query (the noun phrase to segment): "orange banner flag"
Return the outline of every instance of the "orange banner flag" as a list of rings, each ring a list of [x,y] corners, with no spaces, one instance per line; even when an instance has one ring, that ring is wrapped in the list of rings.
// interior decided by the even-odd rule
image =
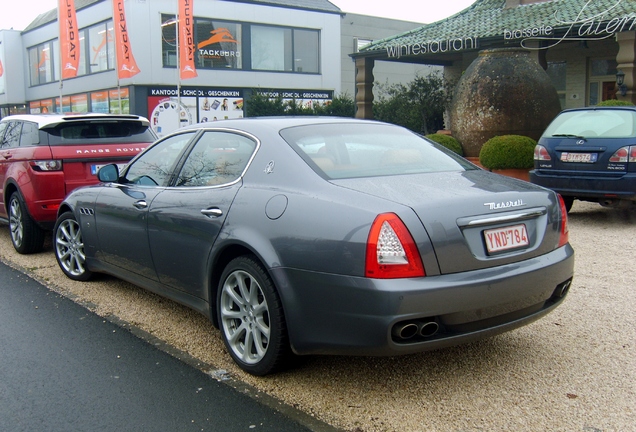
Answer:
[[[118,79],[130,78],[140,72],[133,55],[127,28],[127,23],[125,13],[124,0],[113,0],[113,15],[115,31],[115,44],[117,56]]]
[[[195,64],[195,47],[193,27],[194,20],[193,11],[193,4],[194,0],[179,0],[179,55],[180,79],[186,79],[198,77]]]
[[[58,6],[59,8],[59,16],[60,32],[59,36],[61,56],[62,74],[62,79],[72,78],[77,76],[77,72],[80,58],[80,52],[79,33],[77,25],[76,13],[74,0],[59,0]]]

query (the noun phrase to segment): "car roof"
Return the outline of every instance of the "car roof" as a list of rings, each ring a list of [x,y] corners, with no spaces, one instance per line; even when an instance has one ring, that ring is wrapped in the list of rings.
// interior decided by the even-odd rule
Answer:
[[[347,117],[305,116],[282,116],[278,117],[257,117],[233,119],[227,119],[203,123],[198,123],[173,131],[172,133],[204,129],[217,129],[222,128],[243,130],[247,132],[266,129],[273,130],[281,130],[289,127],[310,125],[327,124],[351,123],[366,124],[387,124],[376,120],[359,119]]]
[[[62,123],[73,122],[81,122],[93,120],[100,120],[105,119],[123,121],[140,121],[149,126],[149,122],[146,118],[136,115],[96,113],[70,113],[58,114],[52,113],[50,114],[25,114],[13,115],[2,118],[2,122],[14,120],[28,121],[37,123],[40,129],[57,125]]]

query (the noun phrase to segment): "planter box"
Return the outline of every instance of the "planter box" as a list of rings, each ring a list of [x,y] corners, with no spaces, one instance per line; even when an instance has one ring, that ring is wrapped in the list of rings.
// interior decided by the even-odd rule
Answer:
[[[503,169],[499,170],[488,170],[488,171],[510,177],[526,181],[529,181],[529,173],[530,169]],[[466,157],[467,160],[483,169],[487,170],[479,161],[479,157]]]

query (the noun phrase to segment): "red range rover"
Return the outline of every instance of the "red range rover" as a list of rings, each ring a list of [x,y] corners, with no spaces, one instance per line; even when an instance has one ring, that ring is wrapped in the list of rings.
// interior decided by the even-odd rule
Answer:
[[[56,219],[58,206],[68,193],[76,188],[98,182],[96,175],[101,166],[112,163],[125,164],[134,156],[151,144],[156,138],[146,118],[133,115],[90,114],[72,115],[44,114],[40,115],[19,115],[4,117],[0,123],[0,220],[8,221],[13,245],[18,252],[24,254],[33,253],[42,249],[45,231],[52,229]]]

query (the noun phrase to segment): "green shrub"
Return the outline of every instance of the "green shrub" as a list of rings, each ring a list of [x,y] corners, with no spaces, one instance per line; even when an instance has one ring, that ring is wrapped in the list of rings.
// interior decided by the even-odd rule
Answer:
[[[628,101],[619,100],[613,99],[609,99],[611,100],[606,100],[599,103],[595,106],[603,107],[601,106],[633,106],[634,104]]]
[[[461,156],[463,156],[463,150],[458,140],[451,136],[443,134],[436,133],[427,135],[425,137],[439,144],[456,153]]]
[[[479,161],[485,168],[490,170],[497,169],[531,169],[534,164],[533,158],[536,141],[529,137],[517,135],[505,135],[494,137],[490,139],[483,145],[479,155]]]
[[[275,116],[326,116],[355,117],[355,100],[346,94],[334,95],[333,99],[328,104],[321,101],[314,101],[309,105],[304,105],[294,99],[284,99],[281,97],[270,97],[269,92],[255,89],[250,92],[250,96],[246,98],[246,117]]]

